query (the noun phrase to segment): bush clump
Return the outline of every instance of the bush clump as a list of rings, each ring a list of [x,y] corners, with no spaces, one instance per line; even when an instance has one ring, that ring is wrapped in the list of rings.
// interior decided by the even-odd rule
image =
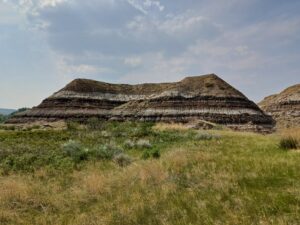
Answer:
[[[143,139],[141,139],[136,142],[137,147],[142,148],[151,148],[152,146],[149,140]]]
[[[124,143],[124,146],[127,148],[134,148],[136,145],[134,141],[130,140],[126,140]]]
[[[15,131],[17,128],[18,127],[12,126],[1,125],[0,128],[2,130],[11,131]]]
[[[107,132],[109,131],[104,130],[102,131],[101,132],[101,136],[105,138],[111,137],[111,133]]]
[[[147,151],[147,150],[143,152],[142,157],[142,159],[147,160],[145,159],[153,158],[157,159],[160,158],[161,154],[159,150],[158,149],[154,149],[150,151]]]
[[[159,150],[158,149],[154,149],[151,151],[151,155],[152,157],[157,159],[160,158],[161,154]]]
[[[198,133],[195,135],[195,139],[198,140],[205,140],[203,141],[207,140],[211,140],[215,139],[218,140],[222,137],[219,135],[215,135],[207,133]]]
[[[67,123],[66,124],[67,130],[71,131],[75,131],[79,129],[80,125],[78,122],[69,120],[65,122]]]
[[[114,162],[118,164],[120,167],[124,167],[129,165],[133,162],[132,161],[131,157],[126,154],[122,153],[115,155],[113,161],[114,159]]]
[[[71,140],[68,141],[68,142],[63,145],[63,150],[66,155],[72,158],[73,161],[77,163],[88,158],[88,152],[89,152],[87,148],[83,148],[83,146],[79,143],[75,141]]]
[[[197,135],[196,133],[195,139],[198,140],[212,140],[213,138],[213,136],[211,134],[207,133],[198,133]]]
[[[0,124],[5,122],[8,117],[4,115],[0,114]]]
[[[122,153],[123,151],[115,146],[111,145],[102,145],[93,149],[91,153],[92,155],[93,156],[98,159],[109,160],[113,159],[114,157],[115,156]]]
[[[298,144],[299,144],[297,140],[298,139],[296,139],[292,137],[285,137],[281,139],[279,144],[280,148],[285,150],[296,149],[298,148]]]
[[[95,117],[88,119],[87,122],[87,128],[91,130],[102,130],[106,127],[105,126],[104,122]]]

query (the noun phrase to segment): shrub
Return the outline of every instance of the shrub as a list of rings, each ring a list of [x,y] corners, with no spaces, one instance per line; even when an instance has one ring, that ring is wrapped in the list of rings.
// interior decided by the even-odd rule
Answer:
[[[114,162],[118,164],[119,166],[124,167],[130,165],[132,161],[131,157],[123,153],[121,153],[114,156]]]
[[[99,146],[93,149],[91,153],[95,158],[100,159],[111,160],[115,156],[122,153],[122,150],[112,145],[101,145],[103,146]]]
[[[157,149],[155,149],[151,151],[151,153],[152,157],[158,159],[156,158],[160,158],[161,155],[159,150]]]
[[[17,114],[20,113],[27,112],[25,111],[30,110],[30,108],[24,107],[22,108],[20,108],[16,111],[10,114],[12,116]]]
[[[4,123],[7,118],[7,116],[0,114],[0,123]]]
[[[131,140],[127,140],[124,142],[124,146],[127,148],[134,148],[135,146],[135,142]]]
[[[32,127],[28,127],[26,128],[22,128],[22,131],[32,131]]]
[[[145,150],[147,151],[144,151],[141,158],[145,160],[150,158],[154,158],[156,159],[160,158],[161,154],[159,150],[158,149],[154,149],[150,151]]]
[[[41,126],[39,125],[34,125],[30,128],[35,129],[41,129]]]
[[[109,131],[103,130],[105,131],[101,131],[101,136],[106,138],[111,137],[111,133],[107,132]]]
[[[10,126],[2,125],[1,127],[0,125],[0,129],[9,131],[13,131],[16,130],[17,127],[15,126]]]
[[[291,137],[286,137],[281,139],[279,144],[280,148],[287,150],[292,149],[297,149],[298,146],[298,142],[295,138]]]
[[[141,158],[145,160],[150,158],[151,156],[151,155],[149,151],[144,151],[141,157]]]
[[[214,139],[218,140],[222,138],[221,137],[220,135],[215,135],[207,133],[198,133],[195,135],[195,139],[198,140],[210,140]]]
[[[70,157],[77,163],[83,160],[86,160],[88,156],[88,149],[84,148],[83,148],[81,144],[75,141],[71,140],[68,141],[68,142],[63,145],[63,150],[66,155]]]
[[[104,125],[103,121],[102,121],[95,117],[91,118],[87,120],[87,125],[88,129],[93,130],[102,130],[104,129]]]
[[[7,126],[7,130],[11,130],[12,131],[16,130],[16,127],[14,126]]]
[[[16,127],[14,126],[12,126],[0,125],[0,128],[1,130],[12,131],[16,130]]]
[[[139,140],[138,140],[136,144],[138,146],[136,147],[143,148],[151,148],[152,146],[149,140],[141,139]]]
[[[66,122],[67,130],[73,131],[76,130],[78,130],[79,126],[79,123],[78,123],[74,121],[68,121]]]
[[[219,124],[217,124],[214,128],[214,130],[224,130],[224,126],[223,126]]]
[[[212,135],[208,133],[198,133],[197,135],[196,133],[195,139],[198,140],[212,140],[213,139],[213,135]]]
[[[139,137],[143,137],[151,135],[153,132],[152,128],[153,124],[154,123],[144,122],[140,124],[138,124],[138,125],[134,130],[134,136]]]

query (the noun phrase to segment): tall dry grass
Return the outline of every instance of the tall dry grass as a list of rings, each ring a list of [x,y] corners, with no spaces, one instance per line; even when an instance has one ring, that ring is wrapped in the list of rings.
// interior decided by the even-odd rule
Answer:
[[[278,132],[281,138],[280,140],[280,144],[281,148],[289,150],[289,149],[293,149],[295,150],[300,149],[300,128],[289,128],[287,129],[283,129]],[[296,152],[298,152],[297,150]]]
[[[205,161],[208,158],[200,152],[194,153],[185,151],[184,149],[178,149],[164,155],[161,160],[148,160],[133,164],[125,168],[121,168],[115,167],[110,170],[102,171],[97,164],[90,165],[83,171],[74,171],[69,179],[69,184],[64,184],[58,179],[45,180],[45,177],[50,176],[47,172],[39,170],[31,177],[25,175],[21,175],[10,177],[2,177],[0,183],[0,221],[7,221],[2,224],[26,224],[30,221],[31,224],[49,224],[50,220],[52,225],[59,224],[122,224],[136,224],[140,220],[139,224],[143,224],[142,219],[148,220],[147,211],[155,217],[156,223],[163,224],[171,224],[165,221],[165,216],[157,211],[159,204],[165,201],[167,202],[176,197],[177,191],[181,200],[181,195],[178,190],[178,184],[182,178],[186,184],[193,183],[193,177],[199,175],[203,176],[203,169],[198,169],[186,173],[188,169],[192,166]],[[176,205],[165,205],[165,207],[169,207],[170,213],[169,217],[173,217],[180,206]],[[195,193],[191,192],[188,193],[189,198],[193,198]],[[72,215],[68,219],[67,214]],[[34,216],[33,221],[30,215]],[[222,178],[218,177],[218,182]],[[206,182],[208,186],[212,184]],[[10,217],[15,213],[15,217]]]
[[[295,139],[300,143],[300,128],[290,128],[288,129],[283,129],[279,131],[279,134],[283,137],[291,137]]]
[[[185,131],[190,129],[184,124],[180,123],[179,123],[156,123],[154,127],[153,128],[154,130],[163,131],[172,130]]]

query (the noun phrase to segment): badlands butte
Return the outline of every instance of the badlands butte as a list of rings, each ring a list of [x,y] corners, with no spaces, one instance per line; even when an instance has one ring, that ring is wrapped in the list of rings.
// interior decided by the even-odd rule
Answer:
[[[172,83],[142,84],[137,85],[119,84],[111,84],[92,80],[82,79],[76,79],[54,94],[42,102],[39,106],[35,107],[30,110],[16,115],[9,120],[8,123],[27,123],[41,121],[75,120],[82,121],[95,117],[102,120],[106,120],[127,121],[125,120],[175,122],[188,123],[194,121],[205,121],[226,126],[233,129],[240,130],[247,130],[261,132],[271,132],[275,126],[275,122],[271,116],[265,113],[258,106],[239,91],[214,74],[200,76],[188,77],[180,81]]]
[[[278,128],[283,128],[300,127],[300,84],[297,84],[286,89],[280,93],[266,97],[263,101],[259,103],[259,106],[266,112],[271,115],[276,120]]]

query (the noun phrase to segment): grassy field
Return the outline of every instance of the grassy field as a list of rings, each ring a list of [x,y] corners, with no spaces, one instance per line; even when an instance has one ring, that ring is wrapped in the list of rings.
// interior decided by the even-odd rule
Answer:
[[[86,225],[118,224],[127,225],[161,224],[165,225],[224,224],[275,224],[300,224],[300,152],[296,150],[283,150],[279,146],[281,136],[293,134],[298,138],[300,133],[287,131],[283,133],[265,136],[251,133],[240,133],[222,130],[210,131],[192,131],[177,125],[170,126],[147,123],[98,123],[94,122],[84,127],[71,122],[66,130],[50,130],[28,129],[20,132],[14,128],[0,131],[0,224],[54,225],[59,224]]]

